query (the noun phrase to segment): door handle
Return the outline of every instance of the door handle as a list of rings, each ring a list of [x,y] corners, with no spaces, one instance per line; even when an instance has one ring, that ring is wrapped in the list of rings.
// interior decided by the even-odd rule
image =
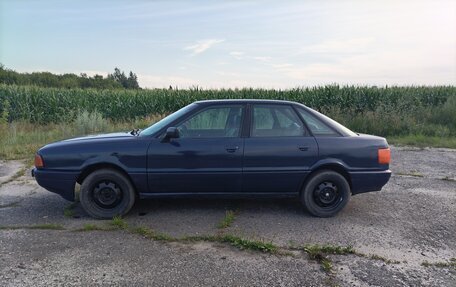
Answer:
[[[226,147],[226,151],[230,153],[234,153],[235,151],[239,149],[239,146],[235,146],[231,147]]]
[[[307,146],[298,146],[298,149],[301,151],[308,151],[309,147]]]

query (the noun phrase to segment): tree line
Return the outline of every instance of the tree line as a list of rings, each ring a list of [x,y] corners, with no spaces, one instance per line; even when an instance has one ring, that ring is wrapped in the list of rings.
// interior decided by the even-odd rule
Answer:
[[[72,73],[62,74],[55,74],[47,72],[20,73],[6,67],[0,63],[0,84],[15,85],[24,85],[44,87],[71,88],[84,88],[107,89],[140,89],[138,81],[137,75],[131,71],[129,72],[128,77],[124,72],[117,68],[114,69],[114,72],[106,77],[97,74],[93,76],[89,76],[84,73],[77,75]]]

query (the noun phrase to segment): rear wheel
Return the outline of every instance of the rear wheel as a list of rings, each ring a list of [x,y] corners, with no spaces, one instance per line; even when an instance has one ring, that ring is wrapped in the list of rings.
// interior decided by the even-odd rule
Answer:
[[[350,187],[345,177],[338,173],[330,170],[322,170],[312,175],[304,187],[301,193],[301,201],[305,208],[313,215],[319,217],[331,217],[335,215],[344,208],[350,199],[351,194]]]
[[[105,219],[114,217],[114,216],[126,214],[132,207],[135,201],[135,194],[133,186],[127,177],[118,171],[111,169],[100,169],[89,174],[84,180],[81,186],[80,198],[81,204],[87,213],[92,217]]]

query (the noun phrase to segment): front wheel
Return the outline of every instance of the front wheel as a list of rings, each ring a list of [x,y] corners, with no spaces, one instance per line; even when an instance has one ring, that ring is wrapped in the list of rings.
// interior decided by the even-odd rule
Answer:
[[[101,169],[93,172],[86,177],[81,185],[80,198],[81,205],[88,214],[93,217],[103,219],[108,219],[118,215],[120,216],[126,214],[132,207],[135,201],[135,194],[133,186],[127,177],[118,171],[111,169]]]
[[[335,215],[346,206],[350,199],[351,194],[350,187],[345,177],[338,173],[330,170],[322,170],[312,175],[304,187],[301,193],[301,201],[308,212],[317,217],[331,217]]]

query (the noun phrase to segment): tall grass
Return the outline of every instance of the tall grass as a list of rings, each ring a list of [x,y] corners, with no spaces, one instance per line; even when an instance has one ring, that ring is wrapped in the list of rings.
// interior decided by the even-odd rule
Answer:
[[[380,108],[385,111],[393,110],[399,114],[410,114],[413,110],[428,107],[442,106],[451,97],[456,97],[456,87],[452,86],[424,87],[363,87],[347,86],[341,87],[336,85],[286,90],[243,89],[217,90],[166,90],[162,89],[144,90],[105,90],[45,88],[21,86],[0,85],[0,111],[4,110],[3,103],[6,99],[10,105],[9,121],[23,120],[42,123],[68,121],[74,120],[77,111],[84,110],[89,112],[98,111],[106,118],[114,120],[126,120],[153,114],[165,114],[176,110],[196,100],[246,98],[278,99],[296,101],[325,112],[336,107],[343,112],[348,112],[357,114],[369,111],[374,112]]]
[[[407,144],[416,141],[427,142],[444,147],[448,143],[453,147],[456,134],[456,86],[414,87],[370,87],[342,86],[335,85],[284,90],[247,89],[205,90],[194,89],[186,90],[167,90],[163,89],[143,90],[106,90],[45,88],[9,85],[0,85],[0,157],[15,157],[19,154],[25,154],[50,141],[82,134],[126,130],[135,127],[141,128],[149,125],[163,116],[197,100],[216,99],[252,98],[288,100],[302,103],[324,113],[357,132],[374,134],[393,138],[400,142],[400,138],[407,139]]]
[[[152,115],[142,119],[120,122],[116,122],[101,117],[99,113],[90,113],[86,111],[82,111],[76,114],[76,118],[73,122],[65,123],[51,123],[44,125],[35,124],[25,121],[18,121],[3,125],[0,125],[0,159],[14,159],[31,158],[36,151],[44,145],[55,141],[89,134],[115,132],[123,131],[127,132],[135,128],[144,128],[162,118],[162,115]]]
[[[426,106],[422,105],[417,105],[402,109],[397,106],[380,105],[373,110],[358,111],[348,108],[344,109],[336,108],[331,108],[327,109],[326,114],[355,131],[365,133],[387,136],[395,136],[418,135],[440,137],[452,137],[456,136],[456,95],[449,95],[447,99],[443,104]]]

